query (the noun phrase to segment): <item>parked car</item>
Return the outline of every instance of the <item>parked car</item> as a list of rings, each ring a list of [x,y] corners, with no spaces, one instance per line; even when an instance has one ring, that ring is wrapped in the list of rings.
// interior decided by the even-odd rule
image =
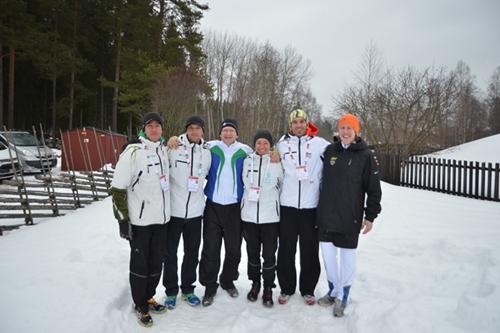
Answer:
[[[9,148],[5,144],[0,141],[0,180],[12,179],[15,173],[19,175],[22,169],[20,165],[15,152],[11,148],[9,154]],[[14,168],[12,167],[14,163]]]
[[[0,131],[0,142],[9,147],[17,152],[17,157],[21,164],[23,172],[28,173],[34,173],[41,172],[44,170],[49,170],[57,165],[57,159],[50,148],[37,141],[35,137],[29,132],[14,131],[6,132]]]

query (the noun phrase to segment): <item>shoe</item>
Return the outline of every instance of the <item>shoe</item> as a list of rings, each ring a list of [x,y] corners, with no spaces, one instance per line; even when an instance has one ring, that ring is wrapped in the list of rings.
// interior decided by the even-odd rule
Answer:
[[[258,295],[260,291],[260,284],[254,283],[253,283],[251,289],[247,295],[247,299],[252,302],[254,302],[258,299]]]
[[[235,298],[239,296],[239,293],[236,287],[230,287],[232,288],[225,289],[229,295],[230,297]]]
[[[176,306],[176,295],[167,295],[167,297],[165,301],[165,305],[169,310],[173,310]]]
[[[272,293],[272,288],[264,288],[263,296],[262,297],[263,305],[266,307],[273,307],[274,303],[273,304]]]
[[[305,294],[307,295],[303,295],[303,297],[305,304],[310,305],[314,305],[316,302],[316,300],[314,296],[313,295],[309,295]]]
[[[183,294],[183,298],[187,303],[188,305],[193,306],[198,306],[201,302],[199,298],[193,293],[189,293],[187,294]]]
[[[286,295],[288,294],[281,293],[279,297],[278,298],[278,303],[283,305],[286,304],[287,304],[291,297],[291,295]]]
[[[167,310],[166,306],[159,304],[153,297],[147,301],[149,308],[149,310],[150,312],[158,314],[165,313]]]
[[[341,301],[342,300],[336,298],[334,302],[333,315],[336,317],[340,317],[344,316],[344,312],[346,305],[346,304]]]
[[[206,307],[212,305],[214,301],[214,296],[208,295],[204,295],[202,299],[202,306]]]
[[[153,324],[153,320],[150,315],[148,311],[144,311],[139,308],[140,307],[135,306],[135,312],[137,316],[139,324],[145,327],[151,327]]]
[[[329,295],[331,294],[327,293],[326,295],[322,297],[317,300],[318,305],[325,307],[326,307],[330,306],[334,304],[335,298]]]

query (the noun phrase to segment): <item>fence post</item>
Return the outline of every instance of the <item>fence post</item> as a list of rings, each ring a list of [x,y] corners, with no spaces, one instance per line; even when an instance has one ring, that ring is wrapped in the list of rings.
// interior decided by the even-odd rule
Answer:
[[[494,195],[493,199],[496,201],[500,201],[499,193],[500,181],[500,163],[495,163],[494,178],[495,179],[494,184]]]

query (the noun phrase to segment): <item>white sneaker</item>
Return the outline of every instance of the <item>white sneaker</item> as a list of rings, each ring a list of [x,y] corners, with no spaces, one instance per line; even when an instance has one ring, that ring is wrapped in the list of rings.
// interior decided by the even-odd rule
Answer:
[[[314,305],[316,302],[316,300],[314,296],[312,295],[303,295],[303,297],[305,304],[310,305]]]
[[[279,304],[283,304],[281,305],[287,304],[291,297],[291,295],[286,295],[288,294],[281,293],[279,297],[278,296],[278,300]]]

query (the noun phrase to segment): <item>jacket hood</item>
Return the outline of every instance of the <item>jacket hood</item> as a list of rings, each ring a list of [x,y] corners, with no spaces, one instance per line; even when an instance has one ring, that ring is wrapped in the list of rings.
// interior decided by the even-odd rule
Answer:
[[[310,136],[314,136],[318,135],[319,131],[319,129],[314,123],[310,121],[306,130],[306,135]]]

